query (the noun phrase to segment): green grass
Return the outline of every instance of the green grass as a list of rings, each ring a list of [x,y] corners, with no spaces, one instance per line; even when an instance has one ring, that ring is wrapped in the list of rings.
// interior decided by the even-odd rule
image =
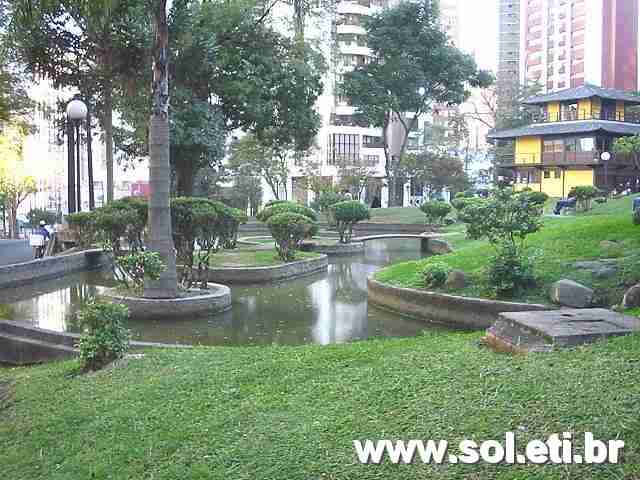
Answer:
[[[0,466],[3,478],[17,480],[132,479],[139,480],[244,479],[356,479],[505,480],[522,479],[636,479],[640,473],[640,336],[619,338],[606,343],[556,353],[519,356],[492,353],[478,346],[479,334],[448,334],[409,339],[379,340],[337,346],[204,348],[189,350],[156,350],[121,367],[89,376],[75,376],[78,365],[73,361],[28,368],[0,369],[0,387],[8,381],[12,392],[2,407]],[[622,439],[626,442],[623,465],[584,466],[426,465],[395,466],[386,461],[380,465],[358,465],[352,446],[353,439],[445,439],[456,444],[462,439],[503,439],[506,431],[516,431],[519,446],[532,439],[545,439],[552,433],[571,431],[576,437],[589,430],[599,439]]]
[[[611,201],[603,205],[596,204],[591,212],[574,216],[544,217],[544,227],[538,232],[528,237],[527,243],[530,254],[534,256],[538,286],[521,293],[516,299],[535,302],[548,302],[547,292],[551,283],[563,278],[572,279],[595,289],[598,303],[611,305],[619,302],[626,286],[640,281],[640,227],[633,225],[631,219],[631,196],[623,199]],[[461,234],[446,238],[457,248],[457,252],[437,258],[454,268],[465,271],[472,278],[472,284],[460,293],[464,295],[483,295],[481,272],[493,250],[487,242],[463,240]],[[433,261],[433,257],[421,261],[396,264],[380,271],[375,275],[378,280],[400,286],[416,288],[425,288],[421,273],[426,263]],[[579,260],[592,260],[602,258],[618,258],[620,272],[615,278],[603,280],[594,278],[588,271],[575,269],[572,264]],[[617,241],[619,246],[615,248],[602,248],[599,243],[604,240]],[[457,225],[452,227],[454,232],[462,227]]]
[[[285,263],[279,258],[275,249],[270,249],[251,246],[241,245],[233,250],[223,250],[212,255],[209,263],[211,266],[220,267],[238,267],[245,266],[249,267],[272,266],[279,265]],[[294,260],[300,260],[318,257],[319,254],[311,252],[304,252],[298,251]]]
[[[411,224],[425,224],[425,216],[420,209],[411,207],[406,208],[400,207],[394,207],[390,208],[379,208],[370,210],[371,217],[370,221],[377,223],[388,223]]]

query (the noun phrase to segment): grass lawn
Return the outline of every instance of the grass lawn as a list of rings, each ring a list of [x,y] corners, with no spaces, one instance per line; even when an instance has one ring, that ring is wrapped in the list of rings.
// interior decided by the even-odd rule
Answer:
[[[545,216],[543,229],[527,238],[529,253],[534,256],[538,286],[521,294],[517,299],[535,302],[549,302],[547,292],[552,283],[562,278],[572,279],[595,289],[598,303],[609,306],[619,302],[626,286],[640,281],[640,227],[632,225],[631,214],[632,196],[601,205],[596,204],[591,212],[574,216],[553,217]],[[482,295],[481,272],[493,250],[487,242],[464,240],[458,229],[465,229],[459,225],[448,227],[459,234],[447,238],[458,249],[454,253],[436,258],[454,268],[464,271],[471,276],[472,284],[460,293],[464,295]],[[396,264],[382,270],[375,275],[378,280],[405,287],[425,288],[421,273],[426,263],[433,261],[435,256],[421,261]],[[575,268],[572,264],[580,260],[595,260],[604,258],[617,259],[619,270],[617,277],[602,280],[595,278],[588,271]],[[604,239],[618,243],[615,247],[604,248],[600,244]]]
[[[155,350],[120,367],[88,376],[74,376],[78,363],[71,361],[28,368],[0,369],[1,404],[0,441],[0,466],[3,478],[14,480],[141,479],[301,480],[318,479],[430,479],[504,480],[567,479],[630,480],[640,478],[640,335],[558,353],[515,356],[494,353],[478,346],[479,334],[449,333],[410,339],[377,340],[337,346],[200,348],[189,350]],[[353,439],[445,439],[456,445],[461,439],[503,439],[506,431],[516,432],[520,452],[525,442],[568,430],[576,437],[589,430],[599,439],[623,439],[626,443],[623,465],[582,466],[428,465],[397,466],[386,461],[379,465],[358,465],[352,445]]]
[[[284,263],[278,256],[275,248],[266,248],[254,246],[240,245],[235,250],[222,250],[212,255],[209,262],[211,266],[220,267],[238,267],[245,266],[249,267],[270,266],[280,265]],[[310,252],[304,252],[298,251],[294,260],[301,260],[318,257],[321,254]],[[274,243],[272,239],[270,243]]]
[[[370,222],[379,223],[419,224],[425,225],[425,216],[420,209],[411,207],[406,208],[400,207],[393,207],[391,208],[378,208],[370,210],[371,217]]]

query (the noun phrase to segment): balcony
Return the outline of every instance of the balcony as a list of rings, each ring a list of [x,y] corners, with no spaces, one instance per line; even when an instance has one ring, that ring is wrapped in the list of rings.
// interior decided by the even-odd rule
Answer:
[[[500,166],[504,168],[523,167],[536,167],[540,168],[549,167],[557,167],[588,166],[595,167],[605,164],[600,159],[601,152],[597,150],[589,152],[544,152],[541,154],[522,154],[504,153],[497,156]],[[633,160],[630,156],[622,154],[614,154],[608,164],[613,167],[630,166],[634,165]]]
[[[575,110],[571,111],[557,112],[552,114],[547,112],[532,116],[532,123],[547,123],[573,121],[583,121],[598,120],[622,122],[629,123],[640,124],[640,114],[628,112],[608,111]]]

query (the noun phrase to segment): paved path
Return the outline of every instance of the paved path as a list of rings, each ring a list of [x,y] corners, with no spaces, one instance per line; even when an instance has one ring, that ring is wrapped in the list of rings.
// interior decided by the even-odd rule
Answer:
[[[352,242],[364,242],[372,240],[387,239],[420,239],[437,238],[443,236],[440,234],[379,234],[375,235],[371,235],[356,237],[352,237]]]
[[[33,251],[26,239],[19,240],[0,240],[0,266],[9,264],[26,262],[33,259]]]

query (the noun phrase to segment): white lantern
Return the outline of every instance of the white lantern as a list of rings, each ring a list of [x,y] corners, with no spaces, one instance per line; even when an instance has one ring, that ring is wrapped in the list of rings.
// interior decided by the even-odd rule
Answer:
[[[86,119],[88,111],[87,107],[85,103],[78,99],[74,99],[68,103],[66,111],[67,115],[70,120],[76,121],[80,121]]]

